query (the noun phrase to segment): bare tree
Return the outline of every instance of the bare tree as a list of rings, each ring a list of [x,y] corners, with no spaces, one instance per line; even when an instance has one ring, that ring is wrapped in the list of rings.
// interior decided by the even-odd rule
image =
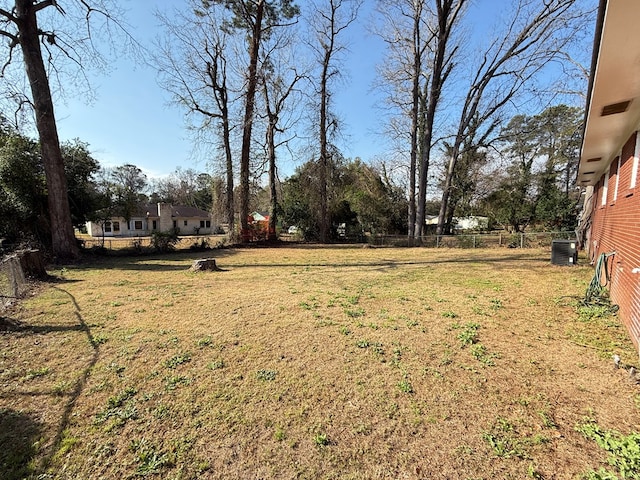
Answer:
[[[320,241],[324,243],[329,239],[330,220],[328,212],[328,186],[329,166],[331,154],[330,133],[337,125],[336,119],[332,118],[331,107],[331,83],[339,74],[339,55],[346,50],[346,46],[340,42],[338,37],[352,24],[356,21],[357,15],[363,0],[323,0],[313,2],[312,18],[310,22],[315,37],[310,45],[315,54],[319,69],[317,89],[318,101],[319,167],[320,209]]]
[[[418,200],[416,216],[417,225],[416,230],[417,237],[422,235],[425,222],[425,208],[428,172],[433,138],[433,132],[436,110],[440,101],[443,87],[453,68],[457,47],[452,45],[453,27],[457,24],[467,0],[436,0],[436,13],[435,18],[436,26],[432,30],[434,41],[430,67],[431,73],[428,86],[425,82],[424,104],[422,109],[424,113],[420,123],[421,127],[418,191]]]
[[[410,118],[409,135],[410,140],[409,195],[409,239],[423,235],[427,184],[436,112],[440,103],[444,85],[452,72],[457,49],[454,27],[459,23],[468,0],[406,0],[401,2],[386,0],[380,0],[378,10],[385,20],[385,29],[381,34],[390,49],[386,65],[382,70],[383,77],[397,88],[391,102]]]
[[[473,75],[461,109],[456,132],[449,150],[450,155],[444,181],[442,199],[438,221],[437,234],[443,234],[448,230],[447,215],[456,166],[465,143],[473,148],[486,145],[501,120],[498,115],[528,88],[534,89],[537,75],[541,74],[549,63],[562,57],[563,51],[586,14],[577,8],[578,0],[547,0],[543,2],[532,0],[518,0],[505,32],[499,33],[483,53]]]
[[[184,169],[178,166],[172,173],[167,176],[158,179],[152,180],[149,189],[151,193],[150,198],[150,202],[166,202],[179,205],[184,205],[198,208],[207,211],[212,211],[214,183],[214,178],[207,173],[202,173],[190,168]]]
[[[380,79],[380,87],[388,91],[387,102],[393,112],[399,111],[400,115],[391,116],[390,123],[392,136],[399,139],[401,151],[405,149],[408,129],[409,144],[408,203],[408,235],[411,242],[414,238],[416,221],[416,176],[418,151],[419,119],[421,92],[421,84],[424,78],[423,66],[425,51],[432,38],[423,38],[427,29],[423,24],[424,19],[422,14],[426,0],[396,2],[392,0],[379,0],[377,10],[383,20],[381,28],[377,33],[387,45],[387,55],[383,64],[377,68]],[[409,124],[403,121],[408,116]]]
[[[219,146],[223,153],[226,184],[224,188],[225,208],[225,217],[232,239],[235,233],[234,182],[234,164],[231,133],[236,126],[232,117],[234,91],[228,67],[230,53],[229,44],[233,41],[229,37],[228,30],[222,27],[221,12],[212,7],[202,9],[202,2],[189,0],[188,15],[175,11],[169,15],[158,15],[167,33],[167,37],[157,45],[158,50],[153,61],[160,72],[162,85],[172,93],[174,101],[185,108],[189,113],[197,115],[201,120],[194,130],[199,137],[210,132],[213,126],[219,133]]]
[[[246,86],[244,92],[244,107],[242,140],[240,164],[240,217],[241,235],[248,233],[248,227],[250,184],[250,162],[255,103],[259,77],[258,72],[258,63],[263,39],[271,34],[273,29],[293,25],[299,14],[299,7],[291,0],[203,0],[203,5],[208,8],[215,4],[223,5],[232,16],[223,28],[245,32],[248,51],[248,67],[246,77]]]
[[[265,136],[267,156],[270,200],[269,228],[268,236],[269,240],[274,240],[277,236],[275,231],[278,219],[277,170],[276,153],[278,148],[288,143],[292,138],[277,139],[278,135],[284,134],[293,122],[291,118],[283,119],[287,106],[296,96],[300,98],[300,93],[297,89],[297,85],[307,78],[306,74],[297,72],[291,49],[292,37],[285,35],[274,39],[270,46],[265,49],[265,57],[262,61],[262,77],[261,81],[263,90],[265,114],[267,123]]]

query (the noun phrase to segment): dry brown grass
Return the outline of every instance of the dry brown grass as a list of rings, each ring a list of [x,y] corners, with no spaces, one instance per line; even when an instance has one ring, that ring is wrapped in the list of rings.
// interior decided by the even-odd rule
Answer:
[[[272,249],[219,250],[212,254],[225,272],[190,273],[188,268],[197,254],[112,259],[51,272],[61,278],[13,311],[0,332],[0,463],[11,478],[48,473],[44,478],[188,478],[497,479],[526,478],[571,479],[606,462],[606,454],[574,429],[587,415],[604,427],[628,433],[640,428],[639,392],[622,370],[614,370],[610,355],[615,352],[627,363],[635,363],[636,354],[616,320],[581,322],[571,304],[584,294],[593,270],[589,267],[553,267],[545,250],[461,250],[292,247]]]

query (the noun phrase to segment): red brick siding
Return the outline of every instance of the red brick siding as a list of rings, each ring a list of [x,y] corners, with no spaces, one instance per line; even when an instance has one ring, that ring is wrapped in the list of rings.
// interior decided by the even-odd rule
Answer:
[[[633,269],[640,268],[640,187],[630,188],[631,171],[633,167],[633,157],[635,150],[636,134],[634,133],[622,148],[619,173],[617,167],[617,159],[615,159],[609,171],[610,175],[606,205],[601,203],[604,180],[602,177],[595,188],[596,201],[592,211],[591,246],[595,253],[594,258],[603,253],[616,252],[609,264],[611,273],[610,294],[612,302],[620,306],[619,315],[626,326],[636,347],[640,351],[640,273],[633,273]],[[615,180],[618,175],[618,192],[614,202]]]

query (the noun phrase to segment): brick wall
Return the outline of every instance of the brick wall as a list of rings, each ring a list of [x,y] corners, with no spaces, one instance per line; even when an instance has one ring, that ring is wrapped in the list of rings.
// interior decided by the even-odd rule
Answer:
[[[599,181],[594,190],[594,200],[592,208],[592,222],[589,248],[593,252],[591,258],[595,259],[602,253],[616,252],[609,263],[611,273],[610,294],[612,302],[620,306],[619,315],[626,326],[637,350],[640,350],[640,194],[637,156],[640,152],[640,137],[634,132],[622,148],[620,155],[612,160],[610,167]]]

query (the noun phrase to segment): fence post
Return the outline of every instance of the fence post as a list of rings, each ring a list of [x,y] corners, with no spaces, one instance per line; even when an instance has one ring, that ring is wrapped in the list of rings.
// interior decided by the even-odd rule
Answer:
[[[523,249],[524,247],[524,233],[521,233],[520,236],[520,248]]]
[[[476,248],[476,236],[474,235],[472,236],[473,240],[473,248]]]

